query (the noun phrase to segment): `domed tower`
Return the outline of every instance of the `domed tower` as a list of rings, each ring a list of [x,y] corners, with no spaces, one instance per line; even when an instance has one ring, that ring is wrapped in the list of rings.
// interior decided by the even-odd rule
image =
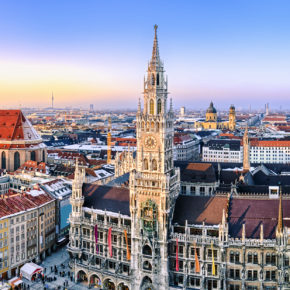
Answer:
[[[229,130],[234,131],[236,127],[236,114],[234,105],[231,105],[229,111]]]
[[[206,121],[210,121],[215,122],[217,121],[217,112],[213,104],[213,102],[211,102],[209,107],[206,112]]]

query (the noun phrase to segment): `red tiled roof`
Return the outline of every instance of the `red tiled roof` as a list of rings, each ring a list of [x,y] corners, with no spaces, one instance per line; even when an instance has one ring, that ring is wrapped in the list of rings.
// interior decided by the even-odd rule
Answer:
[[[290,147],[290,140],[257,140],[251,140],[250,143],[251,146],[254,147]]]
[[[22,170],[31,171],[45,172],[46,170],[46,164],[43,162],[37,163],[37,161],[36,161],[28,160],[30,161],[26,161],[23,165],[21,165],[17,171],[17,172],[21,172]]]
[[[228,198],[225,196],[215,196],[211,197],[201,196],[192,196],[180,195],[176,202],[174,214],[173,223],[177,222],[180,225],[184,225],[186,219],[189,224],[201,224],[205,221],[205,224],[211,224],[218,225],[222,220],[223,209],[226,213],[228,202]]]
[[[11,140],[9,141],[16,140],[14,139],[19,140],[24,138],[24,134],[23,131],[22,124],[25,120],[24,116],[20,110],[0,110],[0,139],[5,140]]]
[[[26,211],[37,207],[53,200],[50,196],[44,193],[36,196],[33,196],[27,193],[23,193],[25,194],[18,194],[10,196],[4,196],[4,198],[0,198],[0,218],[10,215],[15,214],[22,211]]]

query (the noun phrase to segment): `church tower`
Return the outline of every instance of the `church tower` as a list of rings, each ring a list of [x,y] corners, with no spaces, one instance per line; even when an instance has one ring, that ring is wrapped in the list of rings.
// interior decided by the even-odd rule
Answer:
[[[234,131],[235,131],[236,125],[236,114],[234,105],[232,105],[230,106],[229,115],[229,130]]]
[[[243,140],[243,170],[245,171],[249,171],[250,169],[250,145],[248,135],[248,126],[247,126],[244,133]]]
[[[174,117],[172,105],[168,106],[168,93],[167,89],[168,83],[165,77],[163,63],[160,59],[157,36],[157,25],[155,25],[155,34],[153,46],[152,56],[148,66],[147,75],[144,79],[144,104],[142,110],[140,99],[136,119],[137,152],[136,169],[131,172],[130,177],[130,207],[132,226],[131,224],[132,250],[131,267],[134,280],[132,284],[132,289],[169,289],[168,250],[168,234],[176,198],[178,197],[180,182],[180,174],[179,169],[173,167],[173,157]]]
[[[72,207],[72,214],[71,212],[72,217],[81,217],[82,215],[82,209],[84,201],[84,198],[82,194],[82,190],[83,184],[85,181],[85,173],[84,168],[79,168],[78,159],[76,159],[75,166],[75,170],[74,179],[72,185],[72,195],[70,200]]]

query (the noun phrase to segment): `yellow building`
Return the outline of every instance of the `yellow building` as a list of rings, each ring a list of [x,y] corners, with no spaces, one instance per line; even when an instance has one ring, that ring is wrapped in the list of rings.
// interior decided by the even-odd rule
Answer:
[[[9,265],[9,253],[8,249],[9,239],[9,220],[6,218],[1,218],[0,221],[0,277],[6,279],[7,279],[7,273]]]
[[[206,112],[206,120],[201,122],[195,122],[195,128],[200,128],[206,130],[214,130],[218,129],[225,130],[229,130],[234,131],[236,126],[236,119],[235,108],[232,104],[229,111],[229,119],[226,121],[222,120],[218,120],[217,116],[217,112],[213,104],[213,102],[211,102],[209,107]]]

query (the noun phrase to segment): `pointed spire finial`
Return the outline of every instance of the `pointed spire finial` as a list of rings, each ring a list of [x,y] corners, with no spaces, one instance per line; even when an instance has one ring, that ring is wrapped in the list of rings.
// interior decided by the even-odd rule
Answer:
[[[280,185],[280,194],[279,209],[278,220],[278,224],[277,229],[278,233],[282,233],[283,229],[283,216],[282,201],[282,188]]]
[[[141,111],[141,101],[139,97],[138,104],[138,113],[142,112]]]
[[[154,28],[155,32],[153,47],[151,63],[151,65],[157,66],[159,63],[160,62],[159,55],[158,41],[157,36],[157,30],[158,26],[155,24]]]
[[[243,224],[242,227],[242,241],[244,242],[246,237],[246,233],[245,224]]]
[[[262,242],[264,238],[263,227],[263,223],[261,223],[260,230],[260,241]]]

